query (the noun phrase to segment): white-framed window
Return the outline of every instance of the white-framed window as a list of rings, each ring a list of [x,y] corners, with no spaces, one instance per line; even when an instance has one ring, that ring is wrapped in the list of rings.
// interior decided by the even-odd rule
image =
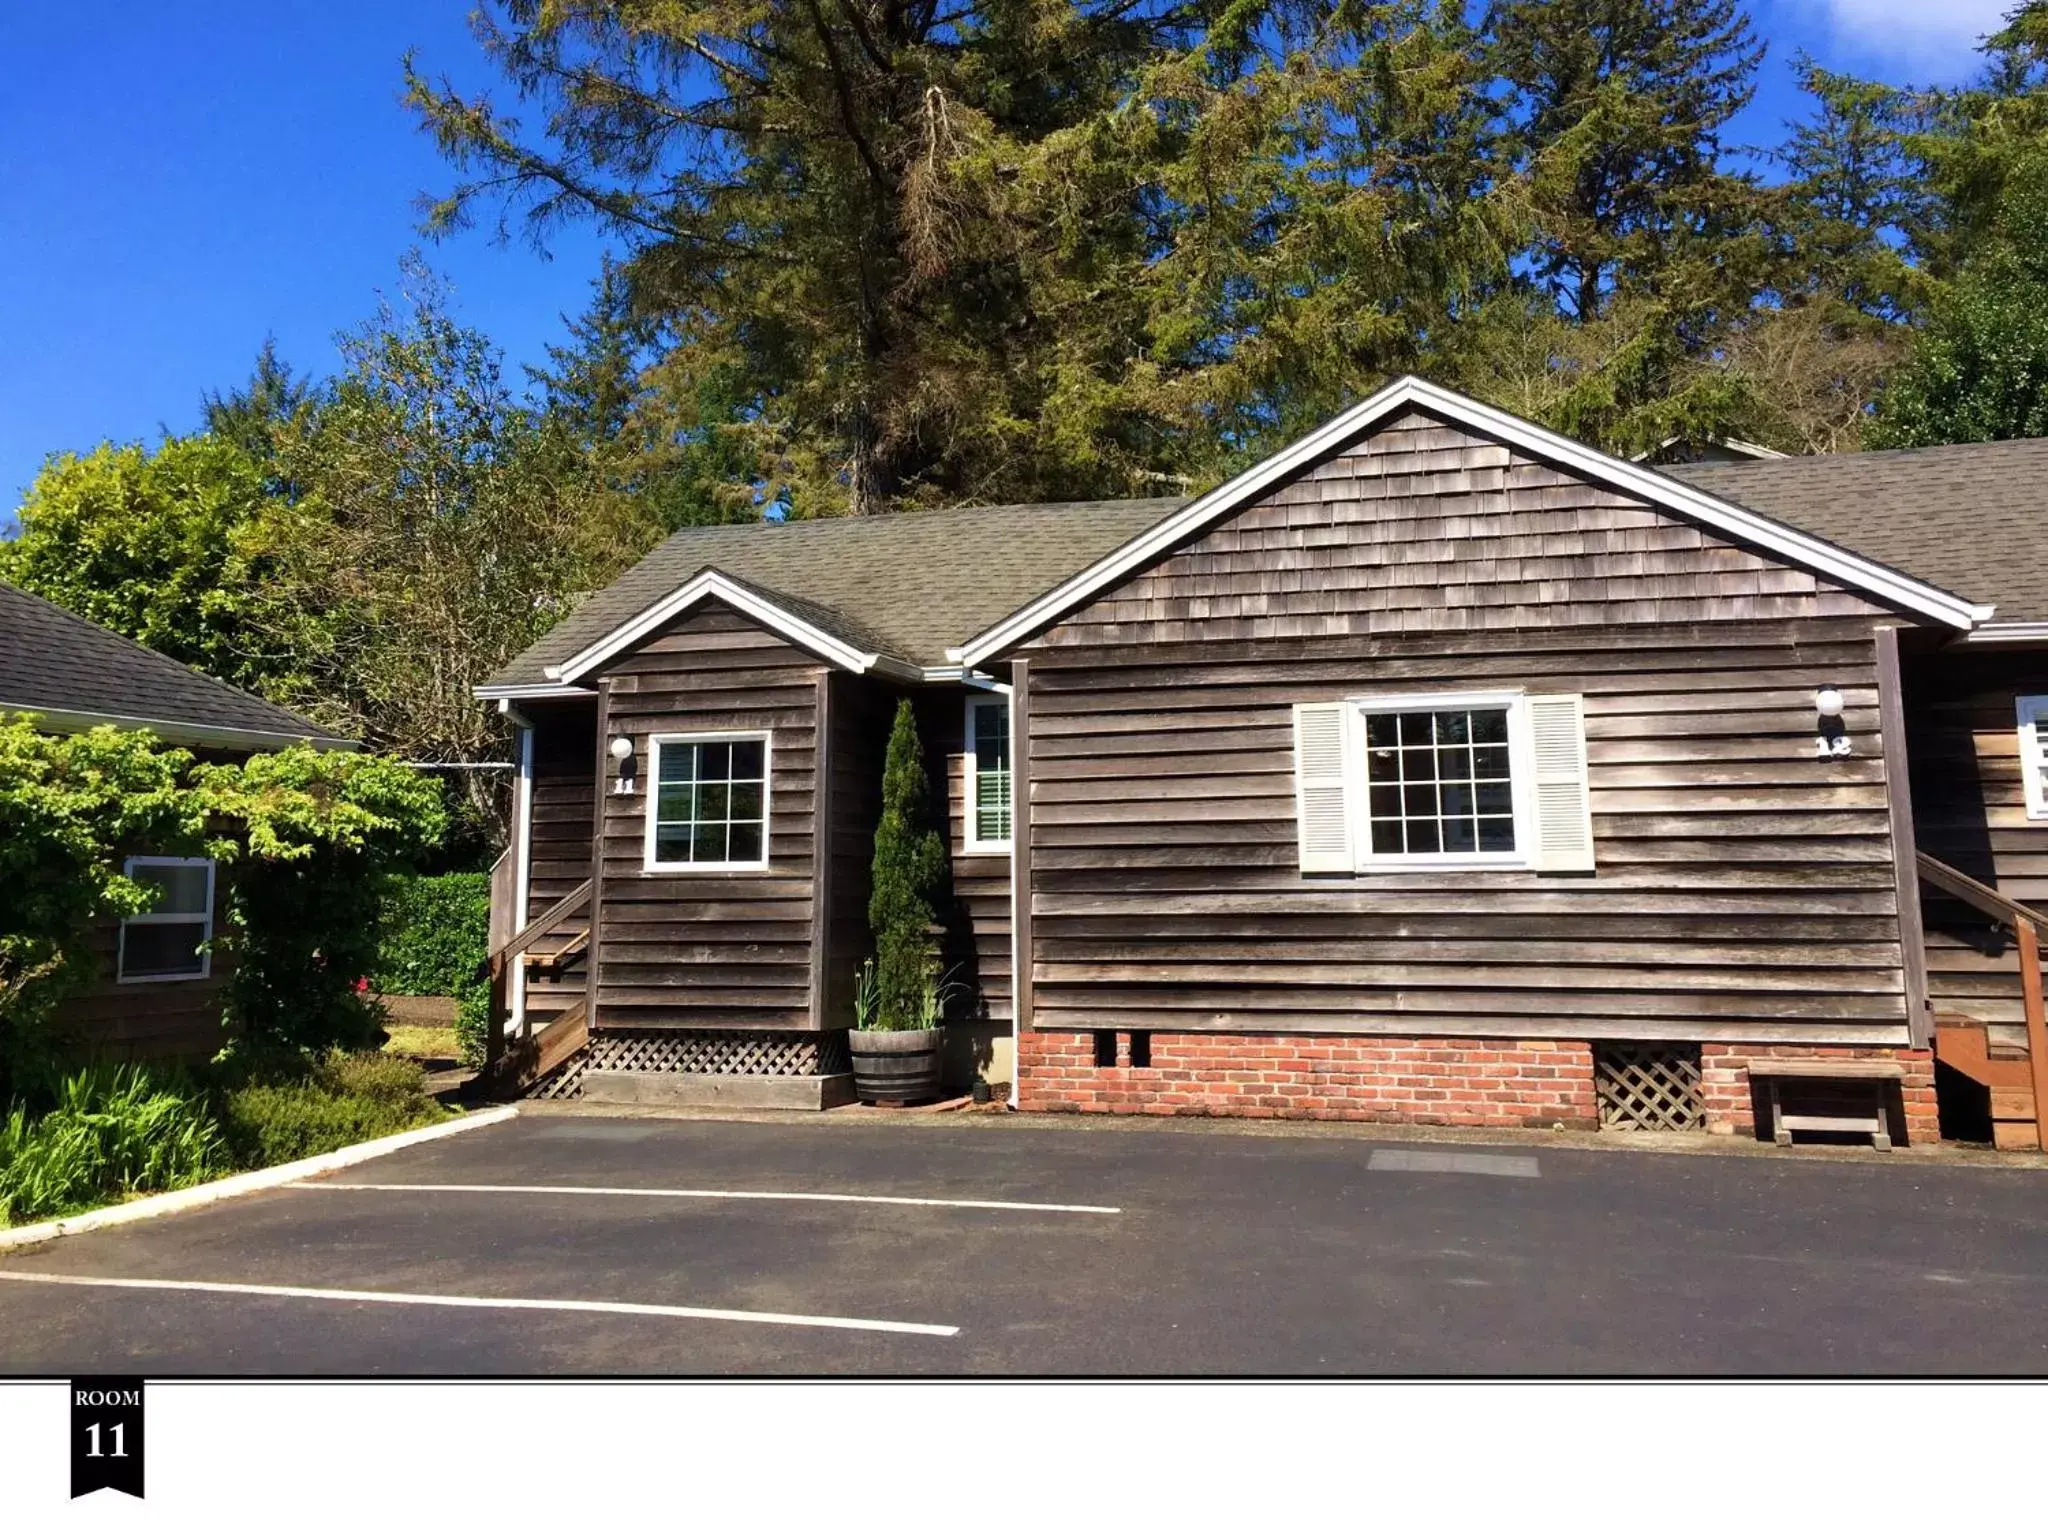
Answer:
[[[1428,868],[1591,870],[1593,857],[1582,699],[1576,695],[1538,695],[1516,690],[1367,696],[1295,707],[1296,785],[1301,869],[1325,873]]]
[[[2016,702],[2019,749],[2027,815],[2029,820],[2048,820],[2048,695],[2018,696]]]
[[[1011,849],[1012,788],[1009,701],[1004,695],[966,701],[964,740],[965,807],[964,849],[971,853],[1008,853]]]
[[[210,944],[213,934],[215,862],[209,858],[138,856],[125,860],[124,874],[156,892],[149,909],[122,919],[118,944],[117,981],[124,983],[204,979],[210,975]]]
[[[650,872],[709,873],[766,869],[769,848],[771,734],[767,732],[653,735],[648,739],[649,777],[644,866]]]

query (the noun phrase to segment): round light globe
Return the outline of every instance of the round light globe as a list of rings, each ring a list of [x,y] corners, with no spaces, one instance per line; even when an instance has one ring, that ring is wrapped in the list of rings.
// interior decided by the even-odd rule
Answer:
[[[1818,713],[1825,718],[1838,718],[1846,707],[1844,697],[1838,689],[1831,687],[1824,687],[1816,693],[1814,702]]]
[[[613,738],[609,745],[610,755],[617,761],[622,763],[632,756],[633,746],[631,738],[621,735]]]

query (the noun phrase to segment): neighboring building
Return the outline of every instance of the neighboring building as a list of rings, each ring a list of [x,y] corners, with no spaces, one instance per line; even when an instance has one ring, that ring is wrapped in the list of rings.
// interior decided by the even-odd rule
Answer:
[[[204,759],[231,760],[305,741],[324,747],[353,747],[292,713],[230,687],[15,587],[0,582],[0,715],[26,715],[51,734],[77,733],[101,725],[149,731],[167,744],[188,748]],[[93,937],[98,976],[90,990],[67,1001],[60,1019],[94,1048],[117,1056],[205,1055],[218,1047],[227,956],[206,949],[225,918],[227,882],[211,860],[164,857],[159,850],[136,848],[125,861],[128,872],[159,886],[163,895],[152,911],[98,928]]]
[[[1614,458],[1412,378],[1398,382],[1262,464],[1196,500],[1005,507],[680,532],[479,690],[522,726],[518,839],[503,868],[502,952],[545,956],[512,997],[515,1033],[575,1019],[590,1046],[550,1090],[645,1098],[824,1104],[843,1096],[850,977],[861,955],[883,736],[896,698],[915,698],[945,806],[958,901],[948,915],[947,959],[973,985],[975,1062],[1028,1109],[1334,1117],[1480,1125],[1755,1124],[1766,1085],[1789,1073],[1810,1097],[1887,1093],[1893,1135],[1935,1135],[1934,1056],[1970,1075],[1954,1097],[2028,1136],[2042,1072],[2039,987],[2022,985],[2035,881],[2048,883],[2048,755],[2034,750],[2033,710],[2048,715],[2048,586],[2019,555],[2047,508],[2048,443],[1653,468]],[[1922,938],[1917,827],[1942,885]]]

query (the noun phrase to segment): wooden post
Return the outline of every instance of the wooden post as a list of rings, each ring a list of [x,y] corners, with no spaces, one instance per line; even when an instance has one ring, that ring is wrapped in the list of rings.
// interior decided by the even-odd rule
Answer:
[[[2033,1090],[2037,1145],[2048,1152],[2048,1022],[2044,1022],[2044,1003],[2038,939],[2033,921],[2020,917],[2014,923],[2021,974],[2030,1070]]]
[[[1013,663],[1010,722],[1012,809],[1011,839],[1013,956],[1012,1003],[1017,1059],[1012,1073],[1021,1080],[1025,1035],[1033,1026],[1033,989],[1032,878],[1030,796],[1031,779],[1029,685],[1030,661],[1021,658]]]
[[[830,961],[832,843],[835,829],[830,790],[832,753],[831,730],[831,671],[822,669],[816,677],[814,720],[814,776],[812,802],[813,833],[809,1011],[812,1029],[821,1033],[827,1028],[831,992],[827,973]]]
[[[1920,903],[1917,846],[1912,813],[1897,628],[1885,625],[1875,632],[1880,742],[1886,780],[1890,832],[1896,881],[1896,891],[1909,1041],[1915,1049],[1927,1049],[1932,1042],[1933,1024],[1929,1001],[1925,937]]]

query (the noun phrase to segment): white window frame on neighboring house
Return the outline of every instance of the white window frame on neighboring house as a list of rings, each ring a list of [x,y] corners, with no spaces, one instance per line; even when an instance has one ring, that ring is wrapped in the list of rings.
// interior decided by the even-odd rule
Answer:
[[[2026,813],[2029,820],[2048,820],[2048,695],[2028,695],[2016,697],[2018,747],[2025,797]]]
[[[773,733],[769,731],[718,731],[712,732],[651,734],[647,739],[647,779],[643,852],[643,872],[653,874],[715,874],[765,871],[769,866],[773,819],[772,811]],[[721,861],[660,860],[656,857],[662,749],[671,746],[730,744],[756,742],[762,745],[762,816],[761,855],[757,860]]]
[[[1012,784],[1014,769],[1014,744],[1011,740],[1010,696],[999,694],[986,697],[970,697],[965,701],[963,765],[964,783],[963,808],[963,850],[970,854],[1010,854],[1014,840],[1008,833],[995,839],[980,836],[981,800],[981,772],[978,749],[977,714],[979,710],[997,711],[1003,723],[1004,739],[1009,755],[1001,782],[1000,809],[1006,828],[1012,825],[1013,807]]]
[[[212,858],[139,855],[124,860],[124,875],[145,882],[150,868],[204,868],[206,876],[203,911],[143,912],[122,918],[117,949],[116,983],[121,984],[167,984],[210,978],[211,942],[214,935],[214,912],[216,896],[216,864]],[[129,974],[127,967],[128,933],[137,926],[199,926],[202,934],[194,950],[194,970],[169,973]]]
[[[1405,871],[1501,870],[1588,873],[1594,868],[1589,775],[1584,738],[1583,701],[1577,695],[1536,694],[1518,688],[1366,695],[1295,706],[1296,807],[1301,869],[1308,874],[1363,874]],[[1454,713],[1469,710],[1502,710],[1505,714],[1514,838],[1513,850],[1480,851],[1374,852],[1368,720],[1377,715]]]

